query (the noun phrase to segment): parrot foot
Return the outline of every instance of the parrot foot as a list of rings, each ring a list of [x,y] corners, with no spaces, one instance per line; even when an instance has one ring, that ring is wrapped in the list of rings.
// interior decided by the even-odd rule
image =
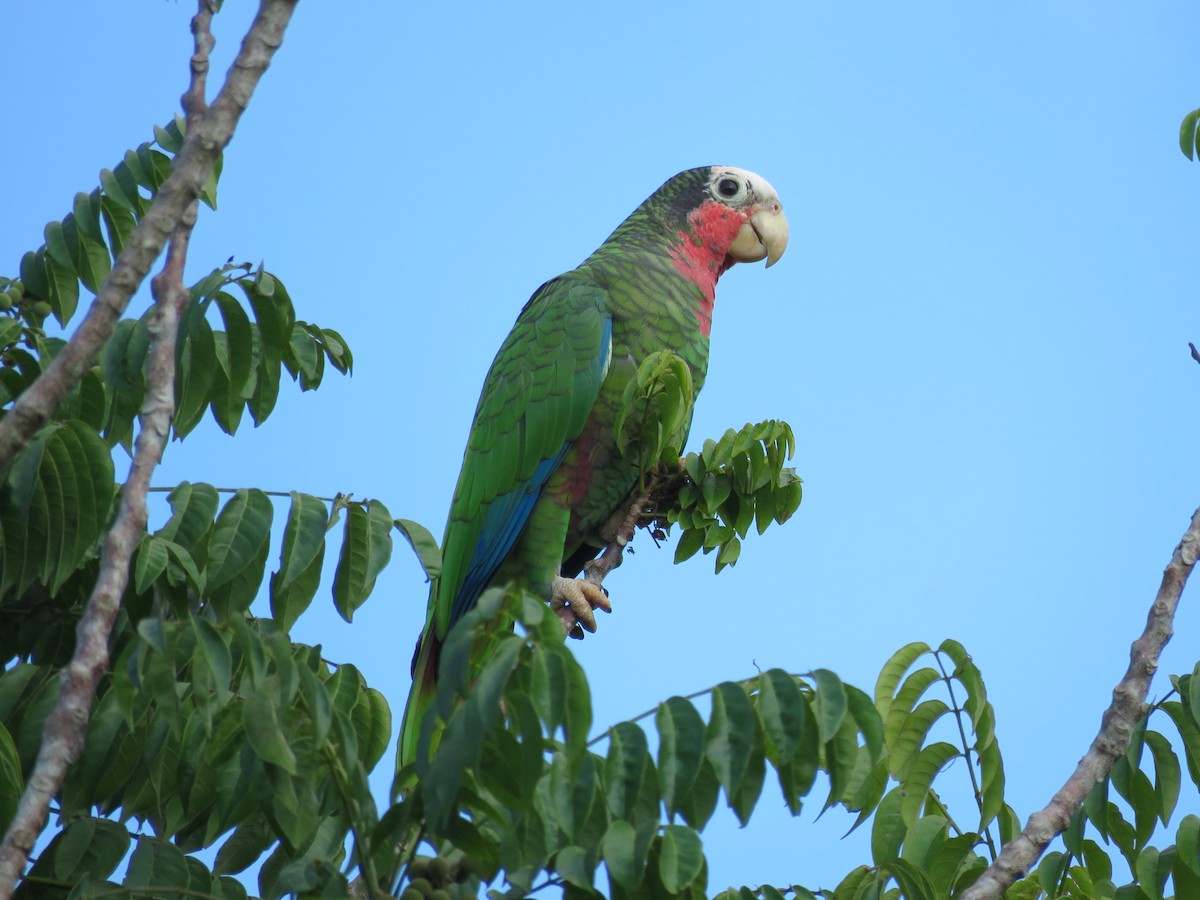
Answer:
[[[594,610],[599,609],[611,614],[611,603],[606,592],[599,584],[581,579],[566,578],[559,576],[554,579],[552,585],[551,606],[562,622],[565,635],[575,639],[583,639],[585,630],[594,633],[597,627]]]

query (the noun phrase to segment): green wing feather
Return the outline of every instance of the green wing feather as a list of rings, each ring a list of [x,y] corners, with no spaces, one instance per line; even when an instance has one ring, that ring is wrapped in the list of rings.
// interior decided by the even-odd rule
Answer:
[[[453,623],[470,609],[512,551],[545,485],[573,440],[584,429],[610,365],[612,324],[605,290],[578,270],[543,284],[525,306],[493,362],[478,403],[443,542],[441,572],[431,586],[427,619],[413,662],[413,684],[404,715],[397,758],[398,768],[415,761],[421,726],[434,697],[440,647]],[[562,546],[544,551],[561,556]]]
[[[570,442],[579,435],[595,403],[608,365],[612,329],[603,289],[578,273],[569,273],[542,286],[526,304],[492,364],[478,404],[443,542],[443,570],[435,588],[436,608],[431,616],[437,638],[444,638],[450,626],[469,609],[510,552],[542,489]]]

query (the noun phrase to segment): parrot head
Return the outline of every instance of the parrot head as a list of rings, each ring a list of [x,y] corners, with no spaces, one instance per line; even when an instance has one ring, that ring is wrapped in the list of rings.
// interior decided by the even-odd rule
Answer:
[[[727,249],[728,255],[736,262],[755,262],[765,258],[768,268],[782,257],[788,242],[788,224],[776,191],[765,179],[749,171],[735,167],[717,166],[711,168],[705,189],[708,199],[715,211],[704,212],[706,204],[702,203],[697,211],[701,218],[726,215],[720,208],[726,208],[742,221]]]
[[[718,277],[735,263],[765,260],[770,267],[784,254],[788,241],[788,224],[776,191],[763,177],[744,169],[728,166],[707,166],[684,171],[671,178],[656,191],[619,227],[610,240],[614,245],[627,235],[636,240],[662,241],[678,269],[710,296]]]

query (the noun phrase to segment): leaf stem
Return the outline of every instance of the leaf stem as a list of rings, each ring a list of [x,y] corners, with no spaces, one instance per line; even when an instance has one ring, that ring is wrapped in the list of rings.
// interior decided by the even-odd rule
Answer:
[[[983,800],[981,788],[975,773],[975,766],[971,756],[973,747],[968,741],[962,718],[964,711],[956,699],[952,678],[947,672],[942,660],[942,652],[936,651],[934,656],[949,694],[972,787],[975,799],[982,819],[983,811]],[[989,824],[984,830],[982,836],[987,845],[991,861],[995,860],[997,852]],[[977,759],[980,754],[976,751]]]

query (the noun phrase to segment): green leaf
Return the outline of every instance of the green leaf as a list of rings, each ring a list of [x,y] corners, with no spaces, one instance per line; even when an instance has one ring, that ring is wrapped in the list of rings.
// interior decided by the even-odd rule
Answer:
[[[183,482],[170,492],[167,499],[172,508],[172,517],[155,535],[174,542],[185,548],[195,556],[197,546],[211,528],[219,503],[218,492],[210,485],[202,483],[194,484]]]
[[[589,752],[581,755],[578,765],[572,766],[562,754],[555,754],[550,767],[550,781],[551,803],[554,819],[565,834],[568,841],[576,841],[594,809],[602,805],[603,801],[599,801],[595,759]]]
[[[83,817],[70,822],[39,854],[23,885],[19,883],[16,897],[34,897],[36,893],[28,889],[33,885],[46,882],[61,882],[71,885],[86,885],[96,881],[103,882],[115,869],[127,852],[131,839],[127,830],[118,823],[99,818]]]
[[[134,588],[137,593],[144,594],[165,570],[168,562],[168,553],[165,541],[152,535],[144,535],[138,546],[137,553],[134,563]]]
[[[692,704],[683,698],[675,696],[660,704],[656,714],[656,722],[659,734],[658,769],[662,798],[669,816],[674,815],[685,802],[692,789],[704,758],[705,725],[700,715]]]
[[[79,283],[74,270],[70,264],[64,264],[47,254],[45,261],[48,278],[49,294],[48,298],[54,317],[61,323],[65,323],[72,318],[78,305],[79,295]]]
[[[590,890],[592,886],[592,869],[587,860],[587,851],[577,846],[567,846],[558,852],[554,862],[554,869],[568,883],[583,890]]]
[[[218,292],[214,298],[224,323],[228,356],[228,385],[231,399],[241,399],[252,373],[254,359],[253,350],[253,332],[249,318],[242,306],[230,295],[224,292]]]
[[[931,864],[933,856],[948,837],[948,819],[938,815],[927,815],[916,820],[905,836],[902,857],[910,863],[921,869],[928,869]]]
[[[204,315],[204,306],[193,302],[187,308],[180,322],[176,353],[177,366],[176,383],[176,408],[173,426],[176,438],[183,438],[199,423],[210,400],[215,374],[218,370],[217,350],[212,330]]]
[[[801,742],[805,729],[812,719],[808,706],[793,676],[783,670],[777,668],[766,671],[758,680],[758,690],[755,707],[762,727],[766,753],[777,768],[789,761]]]
[[[888,766],[891,773],[896,779],[902,781],[907,777],[913,766],[929,732],[937,721],[949,711],[949,707],[941,699],[931,699],[922,702],[907,716],[903,726],[889,746]]]
[[[659,876],[665,888],[672,894],[677,894],[683,889],[693,884],[699,878],[704,866],[704,855],[700,837],[693,829],[682,825],[668,825],[663,831],[661,851],[659,857]]]
[[[937,775],[950,760],[962,755],[958,748],[946,742],[940,742],[929,745],[922,750],[912,768],[910,777],[903,782],[905,793],[901,808],[904,820],[911,827],[917,818],[933,783]]]
[[[1168,739],[1160,733],[1148,730],[1145,734],[1145,742],[1150,747],[1154,761],[1155,773],[1154,783],[1158,815],[1163,825],[1167,824],[1175,808],[1178,799],[1181,783],[1181,767]]]
[[[296,757],[281,727],[278,710],[272,697],[263,691],[254,691],[246,696],[244,704],[244,728],[250,744],[256,754],[264,761],[278,766],[293,776],[297,773]]]
[[[753,733],[755,739],[745,771],[736,793],[730,800],[729,804],[743,827],[747,824],[761,794],[764,781],[766,766],[762,740],[756,728]]]
[[[312,600],[318,585],[325,546],[325,530],[329,516],[324,502],[313,496],[293,491],[283,538],[279,569],[270,578],[272,613],[284,630],[288,630]]]
[[[753,709],[745,690],[740,684],[723,682],[713,687],[711,717],[706,731],[705,752],[713,767],[731,805],[745,775],[753,748],[756,725]]]
[[[881,717],[886,721],[889,713],[889,709],[897,687],[905,673],[915,660],[931,651],[929,645],[923,642],[913,642],[906,645],[892,655],[881,671],[876,683],[874,699],[876,707]]]
[[[685,529],[679,539],[674,556],[674,563],[678,564],[692,557],[703,547],[705,535],[704,529]]]
[[[176,847],[167,841],[138,835],[137,844],[129,864],[124,882],[125,887],[136,889],[152,888],[154,896],[163,900],[181,900],[182,895],[170,889],[187,889],[190,881],[185,855]]]
[[[890,747],[894,746],[899,734],[918,700],[929,686],[942,678],[941,674],[931,667],[924,667],[908,675],[897,693],[893,696],[884,721],[885,744]]]
[[[906,900],[935,900],[935,894],[932,886],[926,874],[916,865],[906,859],[893,859],[884,864],[884,869],[895,878],[901,889]]]
[[[516,636],[507,634],[497,638],[487,663],[475,680],[465,702],[454,708],[450,715],[437,752],[430,761],[421,781],[421,793],[427,820],[433,828],[439,829],[451,819],[459,789],[465,773],[477,765],[482,749],[479,736],[487,731],[499,715],[501,694],[518,660],[524,642]],[[464,629],[478,619],[482,609],[478,606],[451,631],[451,638],[464,633]],[[443,683],[448,672],[448,661],[444,654],[440,671]],[[444,699],[443,685],[439,684],[439,707]],[[418,750],[418,773],[425,754]]]
[[[197,593],[202,593],[204,588],[204,580],[191,553],[180,545],[172,541],[162,541],[169,556],[179,567],[188,581]]]
[[[741,547],[741,543],[736,535],[730,535],[721,546],[715,561],[715,569],[718,574],[724,567],[735,565],[740,555]]]
[[[196,658],[202,661],[212,675],[213,687],[221,704],[225,703],[229,700],[233,668],[233,658],[229,647],[214,626],[206,620],[192,614],[191,623],[197,638],[196,649]]]
[[[1195,875],[1200,876],[1200,816],[1189,814],[1182,819],[1178,827],[1176,838],[1177,858],[1192,871]]]
[[[642,880],[645,868],[645,857],[640,857],[637,851],[638,839],[637,832],[631,824],[623,819],[616,819],[610,823],[603,839],[602,850],[605,862],[611,879],[617,884],[629,890],[637,889]]]
[[[1160,708],[1171,718],[1178,730],[1184,746],[1186,763],[1189,774],[1194,784],[1200,788],[1200,730],[1197,726],[1195,720],[1179,701],[1165,701],[1160,704]]]
[[[976,745],[979,756],[979,765],[981,777],[981,801],[980,805],[981,817],[979,829],[981,833],[990,823],[1004,812],[1004,799],[1005,777],[998,743],[994,739],[981,749]],[[989,717],[993,715],[989,704]]]
[[[631,818],[634,812],[643,781],[651,764],[645,735],[641,728],[629,722],[622,722],[613,727],[609,733],[609,746],[604,771],[607,801],[613,816],[619,818]]]
[[[423,526],[416,522],[408,519],[399,518],[394,521],[394,525],[408,541],[422,566],[428,580],[432,580],[441,574],[442,562],[441,551],[434,536]]]
[[[368,687],[364,689],[352,712],[352,720],[358,740],[361,762],[368,771],[374,767],[385,751],[391,736],[391,712],[386,700],[380,692]]]
[[[24,786],[20,758],[11,735],[0,719],[0,829],[7,830],[7,825],[15,814]]]
[[[862,735],[872,764],[879,760],[884,752],[883,723],[869,696],[861,689],[848,685],[843,685],[846,694],[848,709],[859,731]]]
[[[261,582],[273,515],[273,507],[267,495],[259,489],[239,489],[221,511],[216,520],[208,547],[207,589],[212,594],[228,586],[226,605],[228,612],[242,611],[248,608]]]
[[[826,743],[832,739],[839,729],[847,711],[848,703],[846,692],[841,680],[831,671],[824,669],[816,669],[811,673],[817,688],[815,704],[815,711],[820,743]]]
[[[1200,108],[1187,114],[1182,121],[1180,129],[1180,149],[1189,160],[1194,160],[1196,156],[1197,140],[1197,131],[1200,126]]]
[[[1046,894],[1053,897],[1058,891],[1058,886],[1068,859],[1061,851],[1056,850],[1045,854],[1037,869],[1038,882]]]
[[[343,543],[334,577],[333,592],[335,606],[342,617],[348,622],[352,621],[354,612],[370,595],[378,575],[386,565],[392,553],[391,531],[393,520],[387,509],[380,501],[370,500],[366,510],[356,504],[348,508],[344,526]]]
[[[903,795],[902,789],[898,786],[887,793],[879,805],[873,820],[871,837],[872,859],[875,866],[882,866],[889,860],[897,858],[908,828],[904,821],[900,808]]]
[[[680,801],[679,813],[689,825],[698,830],[702,830],[715,811],[720,791],[720,785],[711,762],[706,758],[702,764],[689,794]]]
[[[1198,662],[1195,667],[1188,682],[1186,701],[1192,717],[1193,721],[1200,722],[1200,662]]]
[[[1134,869],[1138,884],[1152,900],[1162,900],[1164,887],[1172,867],[1174,854],[1170,851],[1160,853],[1155,847],[1145,847],[1138,855]]]
[[[291,332],[289,342],[282,357],[282,362],[292,376],[299,379],[302,390],[307,390],[315,386],[314,382],[319,383],[323,369],[324,358],[311,335],[302,328],[294,328]]]
[[[531,696],[538,715],[545,726],[548,734],[552,736],[559,727],[564,724],[566,716],[566,679],[565,668],[568,662],[555,648],[537,644],[534,649],[531,662]]]
[[[840,801],[846,803],[848,797],[855,788],[854,779],[859,757],[856,728],[850,719],[844,717],[842,723],[832,739],[825,744],[825,766],[830,782],[830,789],[825,806],[825,809]]]

